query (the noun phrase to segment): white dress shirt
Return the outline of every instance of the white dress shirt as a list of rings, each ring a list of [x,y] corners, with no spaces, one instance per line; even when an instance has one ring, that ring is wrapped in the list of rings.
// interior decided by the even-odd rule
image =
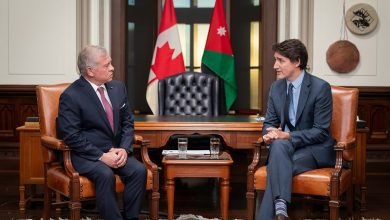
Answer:
[[[112,105],[109,97],[105,86],[104,84],[100,86],[98,86],[95,84],[91,82],[85,78],[90,84],[97,95],[101,103],[103,108],[104,108],[103,102],[102,102],[100,94],[98,90],[98,88],[102,87],[104,88],[103,92],[104,91],[105,98],[106,98],[111,106],[112,108]]]

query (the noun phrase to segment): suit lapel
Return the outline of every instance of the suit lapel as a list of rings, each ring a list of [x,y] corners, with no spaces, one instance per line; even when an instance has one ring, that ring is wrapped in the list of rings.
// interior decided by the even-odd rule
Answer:
[[[114,89],[117,89],[112,85],[113,84],[109,82],[105,84],[107,92],[111,102],[112,106],[114,121],[114,134],[117,132],[119,120],[119,109],[118,107],[120,103],[117,102],[119,101],[117,98],[114,94]]]
[[[303,80],[299,97],[298,105],[297,107],[296,122],[298,122],[301,116],[307,100],[310,92],[310,88],[311,84],[310,75],[306,72]]]
[[[102,118],[104,122],[109,129],[111,131],[112,131],[111,127],[106,115],[105,111],[99,98],[93,88],[89,83],[87,80],[82,77],[81,76],[81,81],[86,94],[90,97],[92,101],[95,105],[98,112],[101,116],[100,118]]]

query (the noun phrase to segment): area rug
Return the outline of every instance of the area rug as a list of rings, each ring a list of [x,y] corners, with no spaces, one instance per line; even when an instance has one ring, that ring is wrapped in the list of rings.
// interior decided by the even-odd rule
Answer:
[[[181,215],[175,220],[220,220],[217,218],[210,218],[212,219],[207,218],[197,215],[189,214],[185,214],[187,215]],[[83,217],[79,220],[94,220],[94,218],[87,217]],[[66,218],[58,218],[58,220],[69,220]],[[57,220],[57,218],[50,218],[50,220]],[[31,219],[22,219],[25,220],[33,220]],[[164,219],[159,219],[162,220],[166,220]],[[43,218],[40,219],[43,220]]]
[[[186,215],[181,215],[175,220],[219,220],[218,218],[214,218],[210,219],[209,218],[205,218],[201,216],[190,214]]]

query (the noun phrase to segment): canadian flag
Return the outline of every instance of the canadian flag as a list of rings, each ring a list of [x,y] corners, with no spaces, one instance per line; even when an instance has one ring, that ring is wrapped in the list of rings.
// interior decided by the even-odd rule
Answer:
[[[146,98],[149,106],[154,114],[157,115],[158,113],[158,81],[172,75],[178,74],[184,72],[185,68],[182,53],[175,13],[172,0],[165,0],[165,3],[160,24],[159,32],[156,43],[151,65],[149,76],[147,89],[146,94]]]

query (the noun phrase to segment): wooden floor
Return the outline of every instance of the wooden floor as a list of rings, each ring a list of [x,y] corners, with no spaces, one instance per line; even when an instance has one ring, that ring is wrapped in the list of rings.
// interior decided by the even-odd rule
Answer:
[[[175,214],[195,214],[210,218],[219,216],[219,206],[218,183],[214,180],[189,179],[176,182]],[[390,219],[390,163],[369,163],[367,167],[368,193],[368,211],[361,213],[358,211],[354,211],[354,219]],[[246,169],[249,159],[245,153],[238,153],[234,157],[235,164],[232,173],[231,195],[229,214],[231,219],[246,219],[246,202],[245,198],[246,182]],[[16,219],[20,218],[18,207],[19,196],[18,189],[18,173],[0,173],[0,220],[7,219]],[[326,210],[326,205],[312,202],[307,202],[299,198],[294,199],[289,212],[291,219],[327,219],[328,214]],[[42,215],[42,201],[36,201],[29,203],[25,218],[34,219],[40,219]],[[85,208],[82,212],[82,216],[89,217],[93,219],[97,218],[97,213],[93,206],[87,204]],[[160,209],[162,219],[164,219],[166,208],[166,199],[163,188],[161,189],[162,195]],[[53,210],[53,217],[59,217],[66,218],[68,214],[67,208],[64,207],[61,213],[57,215]],[[147,219],[148,203],[146,199],[143,210],[142,219]],[[43,196],[40,193],[43,189],[37,187],[38,198]],[[347,219],[345,209],[342,209],[342,218]]]

